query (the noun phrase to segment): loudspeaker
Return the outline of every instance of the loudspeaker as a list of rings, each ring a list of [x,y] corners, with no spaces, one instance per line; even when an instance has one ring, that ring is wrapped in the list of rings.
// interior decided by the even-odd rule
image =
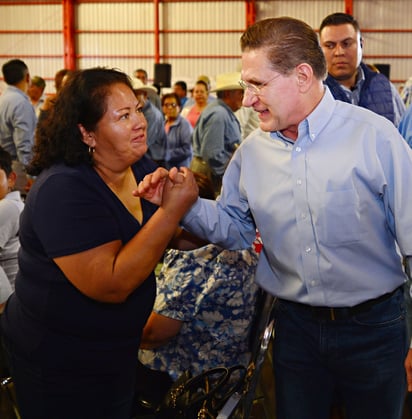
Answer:
[[[374,63],[375,67],[379,70],[379,72],[383,74],[389,79],[390,79],[390,64],[378,64]]]
[[[165,87],[171,87],[171,64],[163,63],[155,63],[154,66],[154,83],[152,84],[159,86],[160,88]]]

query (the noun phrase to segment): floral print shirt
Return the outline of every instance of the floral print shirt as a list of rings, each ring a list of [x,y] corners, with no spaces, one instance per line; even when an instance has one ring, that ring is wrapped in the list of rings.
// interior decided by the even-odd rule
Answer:
[[[222,365],[229,366],[240,363],[246,365],[249,360],[249,335],[255,309],[256,296],[258,288],[254,281],[254,274],[261,245],[258,242],[256,247],[246,250],[225,250],[212,244],[190,251],[169,250],[166,254],[158,280],[157,296],[153,310],[157,313],[183,322],[180,332],[164,346],[150,350],[140,350],[139,357],[144,364],[153,369],[167,371],[176,380],[184,370],[191,369],[193,374],[198,374],[203,370]]]

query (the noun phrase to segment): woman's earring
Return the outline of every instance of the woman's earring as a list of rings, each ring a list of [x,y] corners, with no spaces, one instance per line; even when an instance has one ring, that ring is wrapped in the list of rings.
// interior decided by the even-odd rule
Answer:
[[[88,151],[91,156],[95,151],[95,147],[89,146]]]

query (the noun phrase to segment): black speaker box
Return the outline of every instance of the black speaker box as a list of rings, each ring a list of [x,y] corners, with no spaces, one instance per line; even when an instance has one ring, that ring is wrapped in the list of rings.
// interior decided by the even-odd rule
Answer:
[[[155,63],[154,66],[154,83],[152,84],[159,86],[160,88],[165,87],[171,87],[171,64],[163,63]]]
[[[390,64],[380,64],[374,63],[375,67],[379,70],[379,72],[383,74],[389,79],[390,79]]]

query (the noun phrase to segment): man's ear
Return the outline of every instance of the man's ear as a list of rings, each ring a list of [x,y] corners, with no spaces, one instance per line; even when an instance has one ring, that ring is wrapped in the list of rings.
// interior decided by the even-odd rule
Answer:
[[[302,91],[306,91],[310,86],[312,82],[313,78],[313,70],[311,66],[309,64],[305,63],[301,63],[295,68],[297,81],[299,87]]]
[[[91,147],[95,147],[95,142],[94,133],[92,132],[87,131],[83,125],[82,124],[78,124],[78,127],[80,131],[82,136],[82,140],[87,146]]]
[[[9,190],[13,190],[14,187],[16,182],[17,176],[17,175],[13,170],[8,176],[7,178]]]

